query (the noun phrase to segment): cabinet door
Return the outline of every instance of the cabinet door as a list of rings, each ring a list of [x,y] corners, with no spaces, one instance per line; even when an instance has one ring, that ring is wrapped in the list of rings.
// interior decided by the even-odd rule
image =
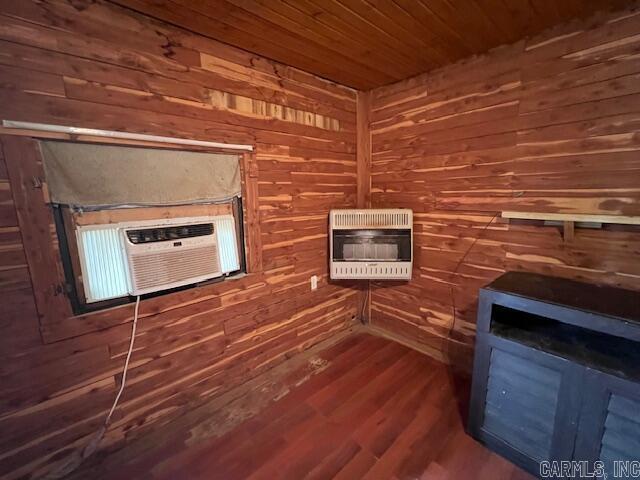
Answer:
[[[477,352],[474,373],[473,393],[469,427],[472,434],[493,449],[534,474],[538,474],[540,461],[559,460],[571,460],[580,405],[580,385],[584,369],[566,360],[493,335],[487,335],[481,352]]]
[[[575,456],[576,460],[588,460],[593,467],[593,462],[598,461],[602,462],[608,478],[638,478],[640,474],[640,384],[600,372],[588,370],[585,375],[585,389],[586,397],[581,410],[576,441]]]

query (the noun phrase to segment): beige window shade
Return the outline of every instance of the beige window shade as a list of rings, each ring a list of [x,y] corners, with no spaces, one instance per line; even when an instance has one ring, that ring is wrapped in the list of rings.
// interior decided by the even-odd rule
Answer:
[[[135,205],[173,205],[224,201],[240,194],[241,188],[239,157],[235,155],[101,145],[53,141],[41,141],[41,147],[47,184],[52,203],[84,207]]]

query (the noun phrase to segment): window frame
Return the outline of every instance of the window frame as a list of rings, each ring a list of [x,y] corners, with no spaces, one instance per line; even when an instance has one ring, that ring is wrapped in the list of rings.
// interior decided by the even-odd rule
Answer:
[[[0,136],[0,144],[3,150],[10,184],[35,298],[43,342],[48,343],[107,328],[130,321],[132,314],[132,306],[129,302],[85,313],[74,313],[71,301],[66,291],[66,279],[59,242],[56,234],[54,213],[47,189],[38,141],[54,139],[85,143],[233,154],[238,155],[241,169],[242,220],[238,234],[238,239],[244,239],[244,258],[246,275],[229,276],[227,281],[197,284],[186,289],[172,290],[141,299],[149,309],[159,310],[164,305],[182,302],[186,298],[197,296],[215,295],[228,289],[227,283],[233,283],[235,288],[241,288],[243,283],[248,284],[262,273],[262,251],[258,204],[258,171],[255,153],[220,148],[198,147],[179,144],[124,140],[120,139],[107,141],[99,137],[77,137],[69,134],[13,130],[9,133],[5,129]]]

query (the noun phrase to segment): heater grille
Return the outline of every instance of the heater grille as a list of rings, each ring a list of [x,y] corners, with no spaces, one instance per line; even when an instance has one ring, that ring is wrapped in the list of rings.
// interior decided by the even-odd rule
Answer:
[[[369,261],[373,262],[378,261],[397,261],[398,257],[398,244],[378,244],[365,243],[361,244],[344,244],[344,261]]]
[[[332,225],[334,229],[373,228],[412,228],[412,214],[410,210],[402,209],[381,209],[377,210],[346,210],[332,211]]]
[[[357,262],[334,262],[332,265],[331,278],[336,279],[356,279],[405,280],[411,278],[411,262],[402,262],[398,263],[386,262],[381,262],[378,264],[369,264]]]

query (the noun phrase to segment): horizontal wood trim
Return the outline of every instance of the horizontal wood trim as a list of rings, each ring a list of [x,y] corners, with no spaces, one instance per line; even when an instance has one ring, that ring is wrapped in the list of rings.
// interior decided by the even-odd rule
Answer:
[[[28,129],[16,128],[9,128],[0,126],[0,135],[30,137],[40,139],[55,139],[85,143],[104,144],[111,144],[129,146],[136,146],[152,148],[173,149],[185,149],[205,152],[238,154],[238,150],[233,150],[222,148],[216,148],[194,145],[188,145],[165,142],[158,142],[137,140],[126,138],[116,138],[88,135],[84,135]]]
[[[66,126],[14,121],[6,119],[2,121],[2,126],[7,129],[11,129],[26,130],[35,132],[34,136],[37,136],[37,132],[50,132],[66,134],[73,137],[81,136],[117,139],[122,139],[125,141],[135,141],[158,144],[164,144],[185,146],[197,146],[206,148],[210,148],[230,150],[252,151],[254,146],[250,145],[227,144],[223,143],[202,141],[159,136],[143,134],[138,134],[134,132],[125,132],[94,129],[89,129],[81,127]]]
[[[227,215],[232,214],[232,208],[231,204],[221,204],[219,205],[194,205],[159,207],[131,208],[124,208],[104,210],[75,212],[72,214],[75,224],[80,226],[106,224],[136,221],[177,218],[182,217],[208,216]]]

